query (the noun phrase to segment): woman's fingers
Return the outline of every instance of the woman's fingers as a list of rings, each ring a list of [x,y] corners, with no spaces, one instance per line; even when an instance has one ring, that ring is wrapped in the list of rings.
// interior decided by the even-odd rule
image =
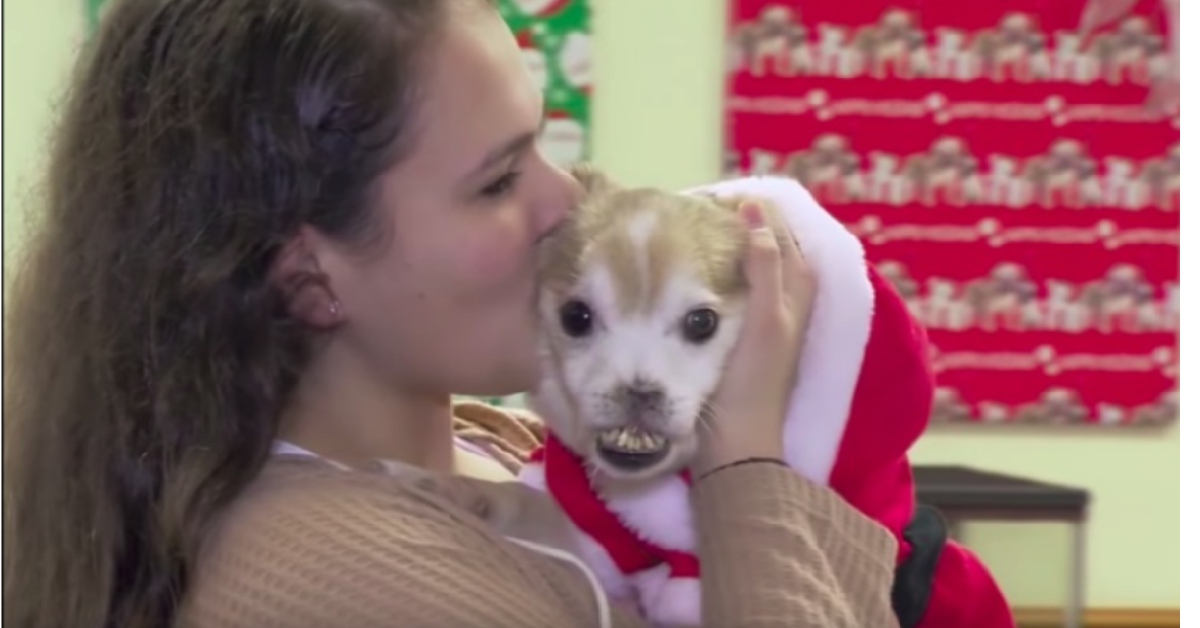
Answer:
[[[755,201],[748,201],[739,206],[739,214],[749,231],[749,240],[744,259],[744,271],[750,286],[750,311],[758,310],[762,307],[771,307],[777,305],[783,285],[781,252],[776,234],[762,205]]]
[[[797,307],[803,307],[810,300],[814,285],[814,279],[811,267],[806,259],[796,236],[782,215],[771,208],[759,205],[758,208],[771,232],[771,238],[774,242],[774,247],[768,247],[766,242],[762,242],[764,254],[769,248],[776,257],[777,272],[782,301],[788,304],[793,310]]]

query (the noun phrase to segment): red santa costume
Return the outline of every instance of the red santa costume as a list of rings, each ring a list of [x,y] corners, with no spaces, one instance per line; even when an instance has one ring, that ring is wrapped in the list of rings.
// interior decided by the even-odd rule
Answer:
[[[845,500],[890,530],[899,541],[898,570],[893,598],[904,627],[919,628],[1014,628],[1008,605],[985,566],[969,551],[944,537],[944,524],[928,510],[917,508],[911,469],[905,453],[927,426],[932,404],[933,382],[924,330],[912,319],[902,299],[865,260],[862,244],[791,178],[750,176],[684,192],[731,196],[752,195],[775,202],[796,235],[817,278],[817,294],[800,363],[800,373],[785,422],[785,459],[797,472],[838,492]],[[526,482],[550,492],[576,525],[583,556],[613,598],[635,593],[648,619],[661,624],[698,624],[700,612],[699,566],[693,552],[695,546],[687,493],[690,480],[686,473],[670,477],[635,497],[604,500],[591,488],[584,462],[551,436],[521,475]]]

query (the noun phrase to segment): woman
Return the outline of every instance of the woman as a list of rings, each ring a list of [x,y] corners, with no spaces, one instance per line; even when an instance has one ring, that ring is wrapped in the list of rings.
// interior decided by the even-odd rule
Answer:
[[[538,242],[552,233],[578,194],[574,182],[534,148],[543,106],[503,20],[481,0],[119,0],[111,9],[74,83],[54,149],[47,212],[16,291],[5,356],[7,444],[4,620],[23,628],[486,626],[591,626],[607,607],[577,564],[541,547],[511,543],[479,517],[503,472],[496,464],[454,444],[450,393],[507,395],[535,382],[534,260]],[[759,211],[749,207],[746,220],[757,229],[745,264],[753,284],[752,318],[716,401],[728,414],[707,435],[694,493],[709,626],[887,626],[893,547],[888,535],[830,494],[769,461],[780,457],[780,427],[811,286],[797,250],[779,250]],[[379,459],[460,480],[411,484],[375,471]],[[643,626],[634,614],[614,610],[612,626]]]

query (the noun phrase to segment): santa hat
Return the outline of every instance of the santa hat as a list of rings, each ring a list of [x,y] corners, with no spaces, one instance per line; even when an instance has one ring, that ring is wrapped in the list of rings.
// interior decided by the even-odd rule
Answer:
[[[934,381],[927,338],[894,288],[866,261],[862,244],[794,179],[778,177],[746,177],[685,191],[691,194],[761,198],[774,205],[793,232],[816,279],[816,295],[800,360],[797,386],[792,395],[784,429],[786,463],[810,480],[830,487],[854,507],[886,527],[900,542],[899,563],[905,560],[912,547],[904,532],[915,515],[915,486],[907,452],[927,426],[931,412]],[[937,554],[932,587],[920,628],[1009,628],[1014,625],[1008,606],[987,569],[966,549],[951,541]]]

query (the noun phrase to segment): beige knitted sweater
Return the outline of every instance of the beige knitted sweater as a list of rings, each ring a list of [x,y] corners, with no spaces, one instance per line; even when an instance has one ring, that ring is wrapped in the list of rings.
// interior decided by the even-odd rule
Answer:
[[[564,628],[597,626],[597,599],[579,566],[512,544],[478,517],[475,495],[441,493],[380,473],[342,470],[312,458],[280,457],[270,462],[255,483],[232,505],[210,537],[182,607],[180,628]],[[775,464],[749,464],[723,470],[701,480],[692,490],[699,558],[704,567],[703,586],[705,626],[712,628],[889,628],[897,626],[889,602],[896,547],[889,534],[828,491]],[[613,606],[612,625],[619,628],[643,628],[647,625],[634,614]],[[498,431],[489,427],[474,431],[495,437]]]

